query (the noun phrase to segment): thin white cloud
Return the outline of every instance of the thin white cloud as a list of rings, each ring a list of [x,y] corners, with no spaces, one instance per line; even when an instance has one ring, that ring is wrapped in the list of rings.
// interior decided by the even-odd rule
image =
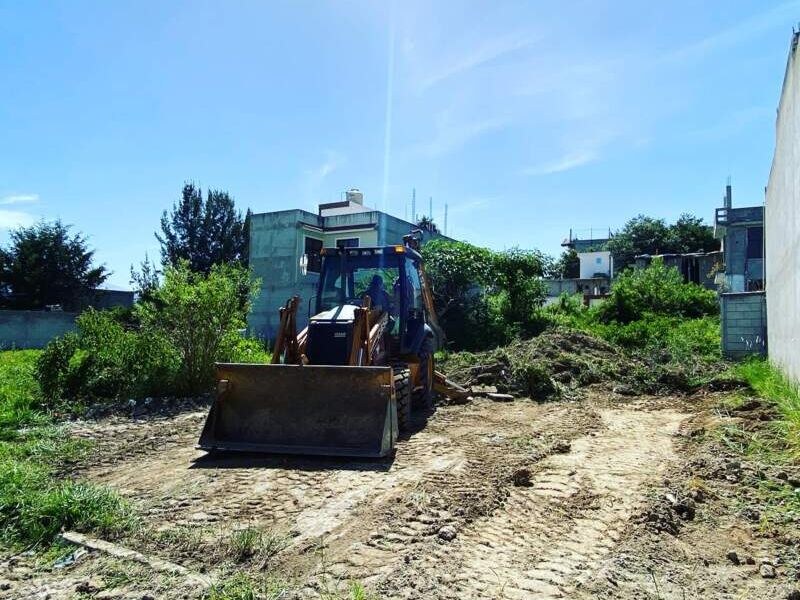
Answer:
[[[466,213],[469,213],[487,208],[499,198],[495,197],[486,197],[484,198],[475,198],[449,206],[448,209],[450,215],[454,215]]]
[[[35,203],[39,201],[39,194],[13,194],[0,198],[0,205],[30,204]]]
[[[733,26],[686,45],[665,55],[662,60],[667,63],[682,63],[699,60],[711,53],[735,46],[775,27],[783,26],[788,29],[789,25],[795,22],[800,6],[800,1],[794,0],[776,6],[770,9],[747,18]]]
[[[423,91],[444,81],[523,49],[534,43],[537,39],[529,34],[523,34],[517,33],[483,41],[478,45],[465,51],[432,69],[420,78],[419,88]],[[410,41],[405,41],[404,49],[414,49],[414,44]]]
[[[338,153],[329,150],[325,159],[321,164],[314,168],[307,171],[307,175],[311,178],[318,180],[323,179],[338,169],[344,163],[344,157]]]
[[[27,227],[31,225],[36,221],[36,217],[26,212],[10,210],[0,209],[0,229],[13,229],[19,227]]]
[[[428,158],[440,157],[458,150],[473,140],[486,134],[503,128],[508,124],[508,120],[501,118],[490,118],[484,120],[462,123],[451,123],[441,124],[437,127],[434,135],[429,141],[419,144],[415,149],[415,153]]]
[[[599,157],[595,151],[589,150],[581,150],[583,151],[570,152],[553,161],[546,162],[523,169],[523,174],[536,176],[553,174],[568,171],[588,164],[597,160]]]

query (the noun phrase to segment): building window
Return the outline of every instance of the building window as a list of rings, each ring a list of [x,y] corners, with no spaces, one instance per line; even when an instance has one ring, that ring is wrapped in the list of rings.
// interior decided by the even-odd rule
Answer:
[[[360,241],[358,237],[353,238],[345,238],[336,240],[336,248],[354,248],[359,247]]]
[[[307,272],[319,273],[321,269],[321,250],[323,246],[322,240],[317,239],[306,236],[305,239],[305,246],[304,250],[307,260]]]
[[[763,227],[749,227],[747,230],[747,240],[746,259],[763,259]]]

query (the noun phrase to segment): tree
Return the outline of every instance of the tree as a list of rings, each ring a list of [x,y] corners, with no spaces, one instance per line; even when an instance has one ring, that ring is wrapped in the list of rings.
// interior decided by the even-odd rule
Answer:
[[[61,304],[65,309],[78,310],[94,290],[111,275],[103,266],[93,266],[94,251],[87,248],[86,238],[78,233],[70,235],[70,227],[57,220],[51,223],[43,221],[29,227],[22,227],[12,232],[10,245],[6,248],[0,248],[0,302],[4,307],[22,309],[40,309],[48,305]]]
[[[714,238],[712,227],[704,224],[703,219],[684,212],[670,228],[670,232],[672,251],[680,253],[703,252],[715,251],[720,249],[720,241]]]
[[[193,271],[187,261],[180,261],[177,266],[166,266],[163,281],[151,294],[149,299],[138,304],[136,310],[144,331],[163,336],[177,351],[180,357],[180,372],[179,381],[184,393],[198,393],[206,390],[213,381],[213,365],[230,337],[238,335],[238,330],[244,328],[251,301],[259,289],[259,282],[250,278],[250,272],[236,263],[211,265],[208,274]],[[243,288],[247,299],[243,305],[240,301]]]
[[[494,254],[492,269],[495,290],[500,294],[500,311],[507,323],[518,324],[525,330],[535,311],[543,305],[547,291],[545,284],[541,279],[548,264],[547,257],[537,250],[522,250],[517,247]]]
[[[192,183],[186,183],[183,188],[181,200],[173,205],[172,212],[164,211],[161,220],[161,234],[156,233],[156,237],[161,244],[162,264],[175,266],[182,260],[187,261],[194,272],[209,273],[213,265],[232,262],[243,262],[247,260],[249,235],[245,232],[245,223],[240,212],[236,211],[234,202],[227,192],[216,190],[208,190],[204,201],[201,189]]]
[[[643,254],[658,254],[672,251],[672,241],[669,228],[664,220],[648,217],[640,214],[627,222],[622,231],[618,232],[607,244],[607,249],[613,254],[616,265],[619,268],[632,264],[636,255]]]
[[[545,276],[552,278],[578,278],[580,275],[580,263],[577,252],[572,248],[567,248],[562,253],[560,257],[552,263],[551,267],[545,271]]]
[[[157,268],[156,264],[151,261],[146,253],[144,261],[140,265],[139,271],[137,271],[131,265],[131,276],[130,283],[133,287],[140,300],[147,300],[151,298],[154,291],[158,288],[162,271]]]
[[[417,227],[422,230],[434,234],[439,233],[439,229],[433,220],[433,218],[428,216],[422,216],[417,223]]]
[[[708,252],[720,249],[719,241],[714,239],[712,227],[704,224],[702,219],[684,212],[674,224],[668,226],[663,219],[657,219],[640,215],[628,221],[622,230],[616,234],[607,244],[607,248],[614,256],[616,267],[620,268],[633,264],[636,255],[673,253]]]

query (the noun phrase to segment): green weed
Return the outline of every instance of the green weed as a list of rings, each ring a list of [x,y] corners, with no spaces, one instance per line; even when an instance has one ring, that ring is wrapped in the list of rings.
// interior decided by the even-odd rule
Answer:
[[[747,382],[758,395],[774,404],[781,416],[781,420],[777,425],[790,449],[792,456],[796,459],[800,459],[800,389],[777,368],[766,360],[754,358],[734,366],[735,373]]]
[[[282,582],[272,579],[256,579],[242,572],[238,572],[231,577],[219,582],[211,588],[205,596],[203,600],[276,600],[285,596],[288,588]]]
[[[258,527],[251,526],[232,532],[222,546],[224,556],[237,562],[242,562],[251,560],[266,564],[269,560],[286,547],[287,543],[286,537]]]

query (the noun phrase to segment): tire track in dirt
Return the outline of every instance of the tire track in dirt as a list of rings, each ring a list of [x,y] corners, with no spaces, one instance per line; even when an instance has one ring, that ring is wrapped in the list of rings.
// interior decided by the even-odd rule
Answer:
[[[599,567],[600,560],[613,548],[634,512],[643,502],[644,485],[658,476],[675,457],[671,439],[684,416],[673,411],[641,412],[633,410],[601,410],[604,427],[599,433],[575,440],[570,453],[549,457],[527,487],[514,487],[502,508],[489,517],[478,521],[463,534],[455,547],[439,547],[431,564],[441,561],[456,562],[463,566],[454,573],[451,587],[440,588],[440,597],[566,598],[577,583]]]

